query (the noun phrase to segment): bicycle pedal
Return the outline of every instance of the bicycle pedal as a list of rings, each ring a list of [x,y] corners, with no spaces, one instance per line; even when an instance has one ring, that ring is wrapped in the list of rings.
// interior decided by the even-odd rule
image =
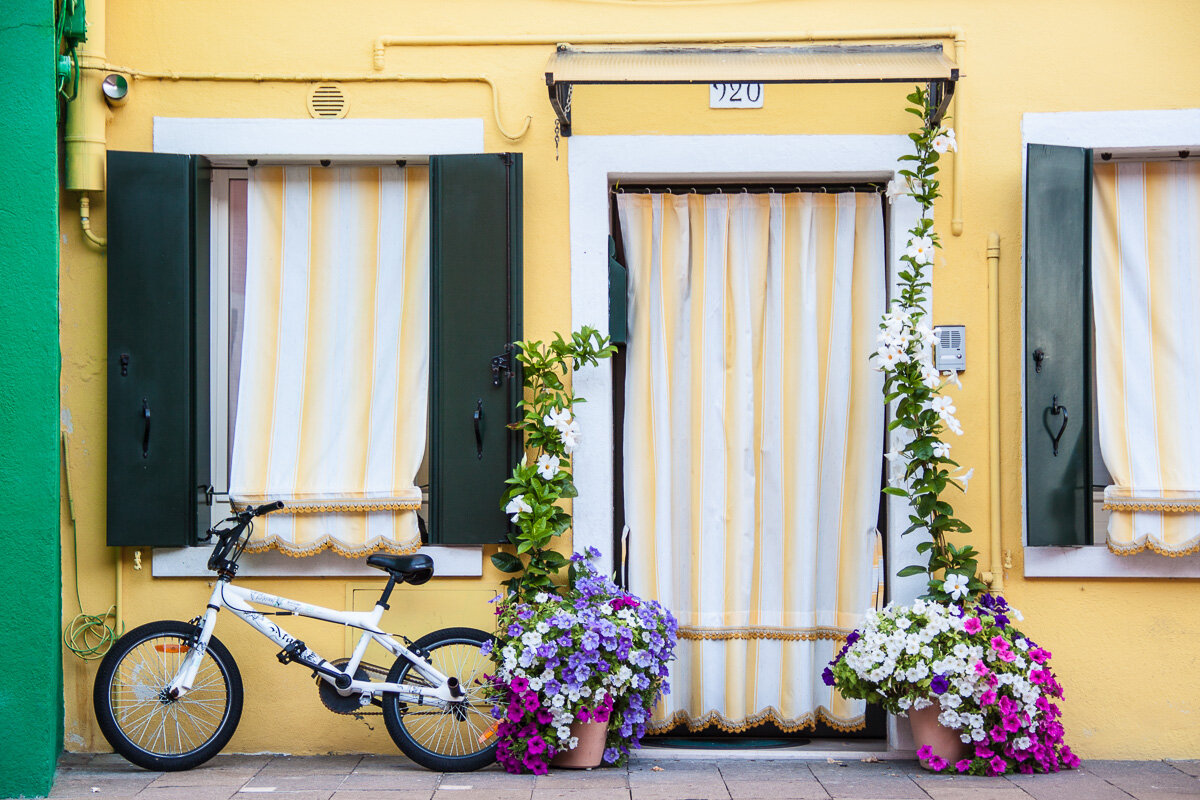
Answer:
[[[294,640],[283,649],[276,656],[280,663],[285,665],[293,661],[298,660],[299,656],[307,649],[305,643],[299,640]]]

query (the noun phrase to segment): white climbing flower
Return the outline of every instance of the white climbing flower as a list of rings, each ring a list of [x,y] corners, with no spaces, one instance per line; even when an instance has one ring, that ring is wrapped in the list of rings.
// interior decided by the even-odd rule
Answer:
[[[956,601],[964,597],[969,593],[968,584],[969,582],[967,576],[957,573],[953,573],[946,578],[943,584],[943,590],[948,594]]]
[[[544,453],[537,459],[537,470],[539,475],[545,480],[551,480],[559,473],[560,459],[556,456]]]
[[[941,154],[950,151],[957,152],[957,144],[955,131],[952,129],[946,129],[932,139],[931,145],[935,151]]]
[[[908,244],[905,255],[912,259],[917,265],[924,265],[932,263],[934,252],[934,246],[930,237],[923,236],[912,239]]]
[[[533,509],[525,500],[523,494],[514,496],[505,507],[505,513],[509,514],[512,522],[517,524],[520,513],[530,513]]]

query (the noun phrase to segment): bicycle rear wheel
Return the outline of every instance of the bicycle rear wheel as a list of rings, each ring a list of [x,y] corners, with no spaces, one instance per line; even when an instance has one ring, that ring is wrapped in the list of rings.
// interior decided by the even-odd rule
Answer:
[[[198,629],[190,624],[177,621],[159,621],[140,626],[121,637],[102,661],[94,685],[94,706],[99,728],[111,746],[130,762],[150,770],[176,771],[193,768],[215,756],[234,734],[242,710],[243,692],[240,674],[230,653],[215,637],[210,639],[191,691],[176,700],[168,697],[165,691],[191,649]]]
[[[446,772],[472,771],[486,766],[495,760],[496,736],[491,711],[496,691],[487,676],[492,662],[480,650],[482,644],[492,638],[487,632],[471,628],[449,628],[427,634],[414,644],[414,649],[428,654],[427,661],[444,675],[459,678],[465,699],[446,708],[402,703],[394,693],[385,693],[383,699],[383,716],[389,733],[400,749],[415,762],[431,770]],[[389,672],[388,681],[427,689],[433,687],[407,659],[399,657]]]

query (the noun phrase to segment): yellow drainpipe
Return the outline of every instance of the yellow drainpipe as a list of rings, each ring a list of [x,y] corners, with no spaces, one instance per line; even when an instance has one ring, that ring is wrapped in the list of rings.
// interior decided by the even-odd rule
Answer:
[[[92,0],[86,7],[87,40],[79,45],[80,82],[76,97],[68,104],[64,136],[65,150],[64,186],[67,191],[80,191],[81,227],[86,241],[99,249],[104,249],[107,241],[90,231],[88,192],[104,192],[106,183],[106,132],[107,110],[100,87],[103,76],[96,69],[105,62],[105,6],[103,0]]]
[[[953,26],[940,28],[809,31],[776,31],[751,33],[683,34],[584,34],[572,35],[520,34],[497,36],[468,36],[446,35],[424,36],[382,36],[376,39],[372,51],[372,64],[376,71],[384,70],[386,48],[400,46],[544,46],[568,43],[575,45],[630,45],[732,43],[786,43],[832,41],[905,40],[953,39],[955,63],[959,70],[960,78],[964,76],[965,34],[961,27]],[[952,181],[952,208],[951,231],[956,237],[963,233],[962,190],[963,171],[961,158],[963,118],[962,88],[958,84],[952,103],[951,121],[955,127],[960,150],[956,158]]]
[[[1002,557],[1001,518],[1000,442],[999,323],[999,275],[1000,241],[998,233],[992,231],[988,237],[987,249],[989,301],[989,444],[990,502],[989,572],[984,574],[984,580],[994,592],[1002,591],[1004,586]]]
[[[344,74],[328,73],[312,74],[247,72],[239,73],[154,71],[141,70],[104,63],[87,69],[121,73],[135,79],[175,81],[232,82],[249,82],[260,83],[283,82],[297,83],[348,82],[386,83],[393,82],[456,83],[472,82],[485,84],[491,91],[494,120],[497,128],[504,137],[515,142],[523,137],[529,129],[532,117],[527,115],[520,129],[513,134],[501,123],[499,89],[490,77],[480,74],[453,75],[431,74],[380,75],[366,74]]]

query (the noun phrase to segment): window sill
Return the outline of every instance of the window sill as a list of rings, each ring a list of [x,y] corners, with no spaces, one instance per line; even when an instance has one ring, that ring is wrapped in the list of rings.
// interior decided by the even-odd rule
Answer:
[[[1035,547],[1025,546],[1024,551],[1024,578],[1200,578],[1200,553],[1177,557],[1167,557],[1148,551],[1128,556],[1117,556],[1103,546],[1059,547]]]
[[[324,577],[377,577],[382,574],[380,570],[367,566],[364,558],[347,558],[328,551],[306,557],[294,557],[273,551],[245,554],[239,564],[239,577],[294,577],[301,578]],[[154,548],[152,559],[152,577],[209,577],[213,574],[205,567],[212,548],[206,546],[182,548]],[[420,552],[432,556],[435,566],[435,578],[440,577],[480,577],[483,573],[483,548],[478,546],[454,547],[423,547]]]

